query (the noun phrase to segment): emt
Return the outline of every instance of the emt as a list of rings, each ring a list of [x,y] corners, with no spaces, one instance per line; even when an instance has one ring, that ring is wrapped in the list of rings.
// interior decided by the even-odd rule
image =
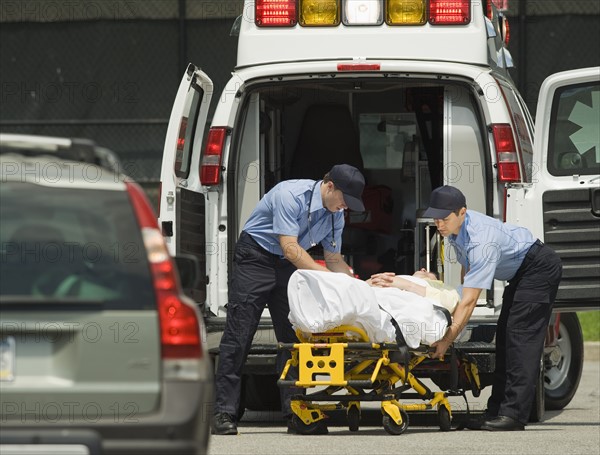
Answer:
[[[462,266],[462,298],[453,315],[453,323],[442,338],[432,345],[436,350],[432,357],[442,358],[451,344],[468,322],[482,290],[491,288],[494,279],[509,281],[503,295],[503,302],[496,333],[496,364],[491,395],[482,421],[470,423],[469,428],[493,431],[523,430],[529,416],[544,346],[546,331],[562,273],[562,264],[557,254],[533,236],[528,229],[502,222],[467,208],[465,196],[455,187],[443,186],[432,191],[429,208],[424,212],[424,216],[433,218],[438,230],[455,249],[458,260]]]
[[[350,274],[350,268],[341,255],[342,235],[344,224],[344,209],[365,211],[361,198],[365,183],[363,175],[355,168],[346,164],[334,165],[321,181],[305,180],[290,180],[279,183],[264,196],[253,211],[245,225],[235,248],[233,274],[230,285],[225,330],[220,343],[219,360],[216,375],[216,397],[212,434],[233,435],[238,433],[236,420],[240,398],[242,371],[263,311],[267,303],[277,339],[281,343],[298,342],[297,338],[288,319],[289,307],[287,288],[290,277],[296,269],[331,271]],[[288,431],[294,432],[290,400],[291,396],[300,393],[296,388],[284,388],[281,392],[283,416],[288,419]],[[323,246],[326,267],[317,264],[306,251],[318,243]],[[291,353],[279,351],[277,361],[278,372],[282,370]]]

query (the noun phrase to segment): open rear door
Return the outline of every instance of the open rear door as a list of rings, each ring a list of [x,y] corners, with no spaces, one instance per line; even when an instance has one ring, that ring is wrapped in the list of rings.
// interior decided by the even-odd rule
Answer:
[[[169,122],[164,148],[161,172],[161,192],[159,208],[159,223],[171,255],[192,254],[198,258],[200,265],[200,277],[205,277],[205,202],[199,172],[201,149],[207,116],[213,89],[213,84],[209,77],[194,65],[189,64],[184,74],[175,99]],[[200,282],[197,289],[185,291],[199,302],[204,301],[206,283]]]
[[[557,297],[555,307],[571,310],[598,307],[600,300],[600,67],[558,73],[547,78],[541,87],[537,111],[534,150],[535,163],[533,171],[533,187],[530,196],[536,201],[534,214],[535,234],[558,253],[563,263],[563,276]],[[532,207],[529,203],[522,205],[528,210]]]

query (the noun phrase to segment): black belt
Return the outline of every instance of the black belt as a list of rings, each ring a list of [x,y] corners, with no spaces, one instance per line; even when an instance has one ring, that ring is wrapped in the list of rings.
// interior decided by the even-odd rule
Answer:
[[[531,245],[531,246],[527,252],[523,261],[513,278],[509,281],[515,280],[515,278],[519,277],[524,272],[540,250],[544,247],[544,243],[538,239]]]
[[[538,239],[531,245],[526,255],[526,259],[528,257],[534,257],[537,253],[544,245],[544,243]]]
[[[238,243],[242,243],[243,245],[248,246],[266,256],[278,260],[283,261],[287,261],[287,259],[278,254],[271,253],[263,248],[248,232],[242,231],[238,240]]]

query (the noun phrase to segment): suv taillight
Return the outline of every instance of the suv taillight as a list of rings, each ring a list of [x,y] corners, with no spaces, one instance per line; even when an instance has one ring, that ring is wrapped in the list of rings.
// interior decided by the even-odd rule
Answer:
[[[521,180],[518,158],[511,126],[508,124],[493,124],[492,128],[496,152],[497,158],[498,178],[500,182],[517,182]]]
[[[184,301],[181,297],[181,291],[173,260],[169,254],[158,226],[156,217],[141,188],[133,182],[127,182],[126,186],[141,230],[156,294],[160,328],[162,359],[199,359],[202,355],[199,321],[194,307]]]
[[[196,358],[201,357],[199,324],[195,309],[180,299],[179,284],[173,263],[165,246],[163,237],[157,229],[143,228],[142,233],[149,260],[157,297],[161,337],[162,355],[163,359],[173,359]]]
[[[223,127],[214,127],[209,130],[205,151],[202,156],[200,170],[200,178],[202,185],[211,186],[220,184],[221,163],[227,128]]]

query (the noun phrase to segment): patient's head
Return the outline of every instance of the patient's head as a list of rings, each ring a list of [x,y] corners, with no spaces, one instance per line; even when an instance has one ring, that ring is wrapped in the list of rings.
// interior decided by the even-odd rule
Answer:
[[[413,276],[423,279],[436,280],[438,279],[436,275],[432,272],[428,272],[425,268],[423,268],[419,270],[415,272],[414,272]]]

